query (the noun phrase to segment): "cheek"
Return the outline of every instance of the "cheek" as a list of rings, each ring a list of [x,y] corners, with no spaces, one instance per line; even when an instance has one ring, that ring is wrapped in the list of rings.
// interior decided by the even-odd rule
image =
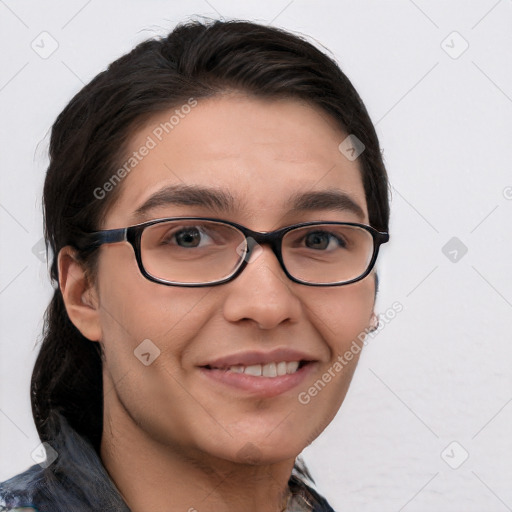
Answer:
[[[333,352],[333,358],[346,350],[349,345],[361,335],[369,325],[374,305],[374,295],[375,291],[373,275],[359,282],[347,286],[318,289],[308,302],[308,310],[312,312],[310,320]]]
[[[100,318],[106,352],[115,353],[117,361],[123,353],[123,365],[134,364],[134,350],[145,340],[150,340],[162,354],[168,355],[170,360],[176,360],[188,342],[201,328],[209,314],[203,305],[203,300],[209,289],[171,287],[151,282],[140,273],[131,247],[120,246],[111,246],[108,253],[103,255],[98,270],[98,275],[100,302]],[[173,340],[172,344],[168,343],[169,339]]]
[[[343,287],[319,288],[307,303],[308,318],[330,351],[329,360],[322,365],[317,374],[299,396],[299,402],[308,412],[308,417],[315,428],[309,439],[308,444],[331,422],[341,406],[351,383],[362,350],[361,335],[369,325],[374,303],[374,281],[372,276],[357,283]]]

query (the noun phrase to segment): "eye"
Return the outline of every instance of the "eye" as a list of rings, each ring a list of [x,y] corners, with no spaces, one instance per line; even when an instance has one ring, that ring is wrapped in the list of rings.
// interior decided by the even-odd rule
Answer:
[[[178,245],[186,247],[197,247],[201,240],[201,234],[197,228],[187,228],[189,229],[179,231],[175,236]]]
[[[305,235],[304,239],[306,247],[313,249],[319,250],[334,249],[338,247],[345,247],[345,242],[341,239],[332,233],[325,231],[314,231]]]
[[[163,243],[172,245],[172,243],[184,248],[193,248],[200,247],[208,243],[212,239],[201,229],[194,226],[189,226],[169,233],[163,241]]]

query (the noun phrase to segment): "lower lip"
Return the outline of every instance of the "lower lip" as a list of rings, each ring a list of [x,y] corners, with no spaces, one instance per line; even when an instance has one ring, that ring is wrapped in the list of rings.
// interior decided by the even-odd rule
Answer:
[[[200,367],[201,373],[210,379],[231,387],[252,393],[260,397],[268,398],[279,395],[296,387],[301,384],[314,369],[317,363],[315,362],[309,362],[292,374],[274,377],[261,377],[240,373],[217,369],[208,369],[204,367]]]

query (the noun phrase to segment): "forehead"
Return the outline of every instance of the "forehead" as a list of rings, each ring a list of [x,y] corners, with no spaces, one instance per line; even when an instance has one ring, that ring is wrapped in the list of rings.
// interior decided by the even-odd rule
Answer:
[[[121,227],[141,220],[135,213],[146,200],[159,191],[170,186],[212,188],[223,191],[233,199],[229,213],[233,220],[244,221],[257,218],[260,223],[257,228],[262,229],[276,217],[285,215],[291,198],[303,193],[332,190],[343,192],[359,205],[364,217],[358,220],[367,222],[367,209],[359,162],[350,160],[337,148],[347,136],[337,125],[333,119],[319,108],[296,99],[264,99],[251,97],[240,93],[230,93],[203,99],[191,100],[154,116],[132,136],[124,163],[125,172],[119,197],[107,216],[105,228]],[[205,202],[203,214],[210,207]]]

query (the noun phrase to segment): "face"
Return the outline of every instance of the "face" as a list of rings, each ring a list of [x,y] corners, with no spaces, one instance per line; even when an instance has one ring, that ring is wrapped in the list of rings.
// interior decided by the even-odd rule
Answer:
[[[237,462],[248,446],[256,446],[260,459],[271,462],[294,457],[318,436],[336,414],[344,398],[357,363],[358,353],[340,370],[336,363],[368,325],[374,306],[374,274],[347,286],[315,287],[292,282],[283,271],[269,245],[263,245],[260,252],[232,282],[204,288],[169,287],[146,280],[139,271],[132,247],[126,242],[101,246],[93,302],[100,306],[79,326],[86,336],[103,344],[105,353],[104,382],[116,387],[105,400],[106,409],[114,396],[148,437],[192,453]],[[120,196],[106,216],[102,229],[120,228],[163,217],[198,216],[211,217],[235,222],[257,231],[269,231],[300,222],[314,221],[369,222],[359,162],[347,160],[337,147],[347,137],[323,111],[296,100],[262,100],[235,93],[200,100],[160,141],[153,130],[170,119],[174,110],[156,115],[130,142],[135,152],[151,138],[157,143],[123,180]],[[265,353],[278,349],[292,349],[314,360],[290,388],[281,391],[245,389],[215,379],[200,367],[218,358],[250,352]],[[227,193],[235,199],[230,208],[209,207],[205,204],[160,204],[140,215],[133,213],[156,192],[173,185],[201,186]],[[289,199],[299,194],[330,190],[345,193],[360,207],[362,215],[330,205],[314,204],[306,208],[291,208]],[[152,357],[159,351],[152,363],[145,366],[133,353],[145,339]],[[319,379],[325,384],[309,392]],[[293,357],[276,356],[276,363]]]

